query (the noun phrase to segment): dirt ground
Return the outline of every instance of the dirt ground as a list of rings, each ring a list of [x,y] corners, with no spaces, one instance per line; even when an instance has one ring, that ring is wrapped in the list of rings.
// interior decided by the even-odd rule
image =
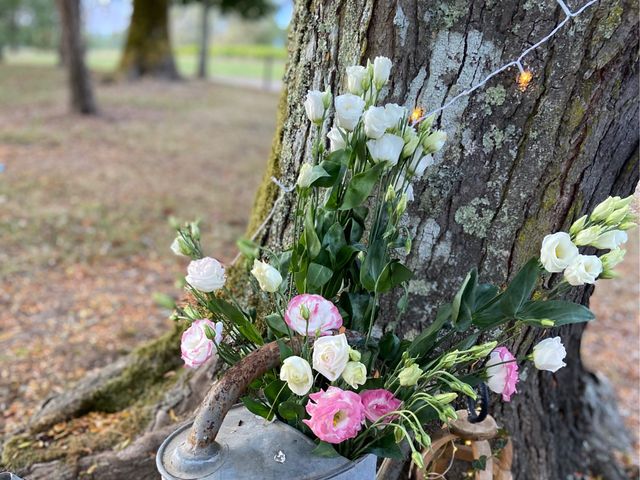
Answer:
[[[0,260],[0,436],[15,427],[47,396],[57,392],[92,369],[103,365],[169,328],[168,313],[153,302],[153,293],[180,294],[174,284],[185,268],[185,261],[172,255],[168,248],[173,235],[167,221],[172,215],[184,220],[203,219],[203,237],[207,253],[228,261],[235,255],[234,242],[242,233],[267,158],[275,122],[277,95],[201,82],[116,84],[98,85],[98,98],[103,114],[97,118],[80,118],[67,114],[62,72],[49,68],[0,66],[0,170]],[[599,283],[591,305],[597,316],[584,338],[583,355],[589,366],[607,375],[615,387],[626,423],[637,434],[640,427],[640,314],[639,244],[637,233],[632,236],[626,260],[619,268],[623,278]]]

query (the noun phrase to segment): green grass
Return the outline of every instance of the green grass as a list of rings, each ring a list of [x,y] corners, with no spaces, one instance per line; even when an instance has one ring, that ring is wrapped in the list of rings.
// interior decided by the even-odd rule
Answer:
[[[246,52],[239,56],[228,56],[231,50],[213,49],[212,51],[219,54],[210,56],[209,67],[209,76],[237,78],[260,79],[264,78],[266,65],[268,56],[264,53],[252,56],[250,52]],[[57,61],[57,54],[53,51],[22,49],[17,52],[7,54],[7,63],[18,65],[51,66],[55,65]],[[120,51],[113,49],[97,49],[88,51],[87,60],[90,69],[102,73],[113,72],[117,66],[120,56]],[[186,77],[194,77],[197,67],[197,55],[194,48],[181,48],[177,50],[176,59],[179,72]],[[273,57],[271,69],[271,80],[282,79],[285,63],[283,59]],[[259,57],[264,54],[263,58]]]

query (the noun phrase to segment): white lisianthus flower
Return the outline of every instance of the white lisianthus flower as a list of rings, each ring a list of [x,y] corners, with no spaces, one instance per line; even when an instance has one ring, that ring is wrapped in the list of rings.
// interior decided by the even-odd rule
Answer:
[[[289,356],[283,362],[280,371],[280,380],[285,381],[292,392],[297,395],[302,396],[308,393],[313,384],[313,374],[309,363],[303,358],[296,356]]]
[[[418,162],[414,164],[416,165],[410,164],[408,167],[408,171],[412,177],[419,178],[423,176],[425,172],[428,167],[434,164],[434,161],[432,155],[428,154],[419,158]]]
[[[564,277],[572,286],[580,286],[586,284],[593,284],[602,272],[603,268],[601,260],[596,255],[578,255],[564,271]]]
[[[334,126],[328,131],[327,136],[330,141],[330,151],[332,152],[337,150],[344,149],[346,146],[345,138],[338,127]]]
[[[189,256],[189,249],[183,239],[179,236],[175,238],[170,247],[173,253],[178,256]]]
[[[571,240],[570,235],[564,232],[558,232],[544,237],[540,253],[540,259],[546,271],[553,273],[562,272],[579,254],[578,249]]]
[[[409,157],[414,154],[419,147],[421,152],[417,155],[421,155],[422,151],[423,151],[421,146],[419,146],[419,137],[417,133],[413,127],[407,126],[403,134],[403,138],[405,142],[405,145],[402,152],[402,157]]]
[[[377,88],[379,89],[386,84],[390,76],[392,65],[392,61],[388,58],[383,56],[379,56],[374,59],[373,66],[373,80]]]
[[[536,345],[533,350],[533,359],[535,366],[538,370],[544,370],[554,372],[567,365],[562,361],[566,356],[566,350],[562,342],[560,336],[543,340]]]
[[[347,88],[350,93],[356,95],[360,95],[364,92],[365,88],[366,81],[368,74],[366,67],[357,65],[353,66],[346,67],[347,79]]]
[[[188,266],[186,280],[191,286],[200,291],[205,292],[212,292],[220,289],[224,286],[226,279],[224,266],[214,259],[209,257],[205,257],[201,259],[191,261]]]
[[[371,156],[375,163],[387,162],[391,167],[397,164],[401,153],[404,147],[404,140],[399,136],[392,134],[384,134],[378,139],[374,139],[367,141],[367,148]]]
[[[272,293],[277,291],[283,280],[283,279],[279,271],[275,268],[267,263],[255,259],[251,273],[257,280],[261,289],[266,292]]]
[[[312,359],[313,363],[313,368],[330,381],[335,381],[343,372],[349,360],[349,352],[350,348],[347,342],[345,334],[340,334],[333,336],[326,336],[318,338],[314,342]]]
[[[349,361],[346,365],[342,373],[342,377],[348,385],[350,385],[353,389],[357,389],[358,386],[366,383],[367,377],[367,373],[366,366],[359,362],[353,361]]]
[[[423,372],[418,365],[414,363],[400,371],[398,375],[399,382],[401,386],[414,386],[419,380],[423,374]]]
[[[384,108],[387,119],[387,128],[393,128],[397,126],[401,120],[405,117],[406,113],[406,109],[403,107],[396,104],[386,104]]]
[[[447,135],[445,131],[441,130],[436,130],[424,138],[423,143],[424,150],[428,153],[434,153],[440,150],[444,145],[447,139]]]
[[[596,240],[591,243],[591,245],[599,249],[608,249],[612,250],[617,248],[621,245],[627,242],[628,238],[627,233],[621,230],[611,230],[600,235]]]
[[[317,90],[310,90],[307,94],[304,102],[304,106],[307,116],[311,122],[318,123],[322,122],[324,116],[325,108],[324,101],[324,97],[325,93]]]
[[[389,126],[387,114],[383,107],[370,106],[363,115],[364,129],[365,133],[369,138],[378,139],[384,134]]]
[[[296,183],[299,187],[304,189],[309,188],[312,182],[312,172],[313,168],[311,164],[307,163],[303,163],[300,169],[298,177]]]
[[[365,106],[365,102],[361,97],[351,94],[344,94],[336,97],[335,102],[336,115],[337,125],[342,128],[351,131],[355,128],[363,112]]]

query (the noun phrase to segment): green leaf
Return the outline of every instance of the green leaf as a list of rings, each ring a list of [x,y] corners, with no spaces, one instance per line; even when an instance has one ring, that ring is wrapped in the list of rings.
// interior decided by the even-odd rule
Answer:
[[[349,292],[342,296],[341,303],[347,312],[350,318],[350,329],[362,332],[368,330],[368,323],[370,316],[372,300],[371,294],[363,293],[355,293]]]
[[[247,258],[252,259],[259,257],[259,245],[250,239],[240,238],[236,243],[237,246],[241,253],[247,257]]]
[[[338,254],[341,249],[347,245],[342,225],[336,221],[326,232],[322,240],[322,245],[330,254],[333,264],[335,265]]]
[[[293,401],[283,401],[278,407],[278,412],[281,417],[288,421],[293,421],[304,418],[305,412],[304,406],[301,405]]]
[[[338,150],[340,151],[333,152],[324,160],[320,163],[319,167],[326,173],[326,176],[318,177],[312,184],[311,186],[328,188],[335,186],[339,178],[342,167],[348,162],[349,154],[346,150]]]
[[[265,321],[267,324],[273,331],[287,335],[290,333],[288,328],[282,317],[279,313],[273,313],[266,316]]]
[[[307,250],[310,259],[314,259],[319,253],[321,249],[321,244],[315,229],[314,221],[313,212],[311,208],[309,208],[305,216],[304,225],[304,233],[305,243]]]
[[[257,401],[250,397],[246,396],[241,398],[241,400],[245,407],[254,414],[266,419],[270,421],[273,417],[273,412],[270,413],[270,409],[262,403]]]
[[[500,307],[504,315],[511,317],[516,315],[522,305],[529,300],[536,285],[540,270],[539,262],[537,258],[533,258],[525,264],[514,278],[509,284],[501,296],[500,302]]]
[[[313,187],[314,183],[314,182],[319,181],[318,180],[326,177],[330,177],[329,173],[320,165],[316,165],[312,167],[311,172],[309,177],[310,183]]]
[[[329,268],[323,265],[316,263],[310,263],[307,273],[307,283],[308,287],[317,288],[321,287],[329,281],[333,275],[333,271]]]
[[[378,439],[369,445],[366,451],[379,457],[396,459],[401,461],[404,457],[404,456],[399,446],[396,442],[394,433],[390,433]]]
[[[387,332],[381,337],[379,344],[379,352],[382,359],[388,360],[393,359],[396,355],[398,351],[400,344],[400,339],[396,335],[391,332]]]
[[[431,350],[435,344],[438,334],[446,322],[450,320],[452,307],[451,304],[444,304],[439,309],[435,319],[424,331],[413,340],[408,350],[410,357],[424,358]]]
[[[282,339],[278,339],[277,342],[279,348],[281,361],[283,361],[287,358],[294,355],[293,351]]]
[[[338,452],[335,449],[331,444],[321,441],[317,445],[312,451],[311,453],[315,455],[327,458],[330,458],[339,456]]]
[[[382,272],[386,264],[386,257],[385,244],[383,240],[377,239],[370,245],[367,252],[360,271],[360,281],[364,288],[371,292],[374,292],[376,287],[376,283]]]
[[[395,259],[386,265],[376,282],[375,291],[379,293],[383,293],[388,291],[403,283],[408,281],[413,277],[413,273],[405,266]]]
[[[286,387],[286,383],[278,379],[274,379],[263,391],[265,396],[269,401],[272,405],[284,400],[290,397],[291,391]]]
[[[525,323],[540,326],[540,321],[547,319],[553,320],[555,327],[570,324],[586,322],[595,319],[594,315],[589,309],[584,306],[567,301],[557,300],[549,301],[532,301],[528,302],[522,307],[518,313],[518,318]]]
[[[342,203],[339,208],[339,210],[349,210],[359,206],[368,198],[385,167],[384,163],[379,163],[364,172],[353,176],[346,190]]]
[[[478,310],[486,305],[498,295],[499,291],[498,287],[490,284],[478,284],[476,290],[476,297],[474,306],[474,310]]]
[[[475,301],[475,295],[477,284],[477,271],[474,267],[467,275],[462,285],[454,298],[452,303],[451,316],[452,322],[457,331],[464,331],[471,325],[473,308]]]
[[[243,336],[246,339],[257,345],[262,345],[264,342],[259,332],[256,328],[246,317],[241,311],[231,304],[220,298],[211,298],[208,304],[209,308],[215,313],[217,313],[225,317],[235,324],[239,331]]]

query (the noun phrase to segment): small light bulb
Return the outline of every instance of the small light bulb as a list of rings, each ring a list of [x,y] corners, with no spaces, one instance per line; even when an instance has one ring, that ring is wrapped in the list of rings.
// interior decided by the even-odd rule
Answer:
[[[518,73],[517,79],[518,89],[523,92],[527,89],[529,85],[533,78],[533,73],[529,70],[524,70]]]

